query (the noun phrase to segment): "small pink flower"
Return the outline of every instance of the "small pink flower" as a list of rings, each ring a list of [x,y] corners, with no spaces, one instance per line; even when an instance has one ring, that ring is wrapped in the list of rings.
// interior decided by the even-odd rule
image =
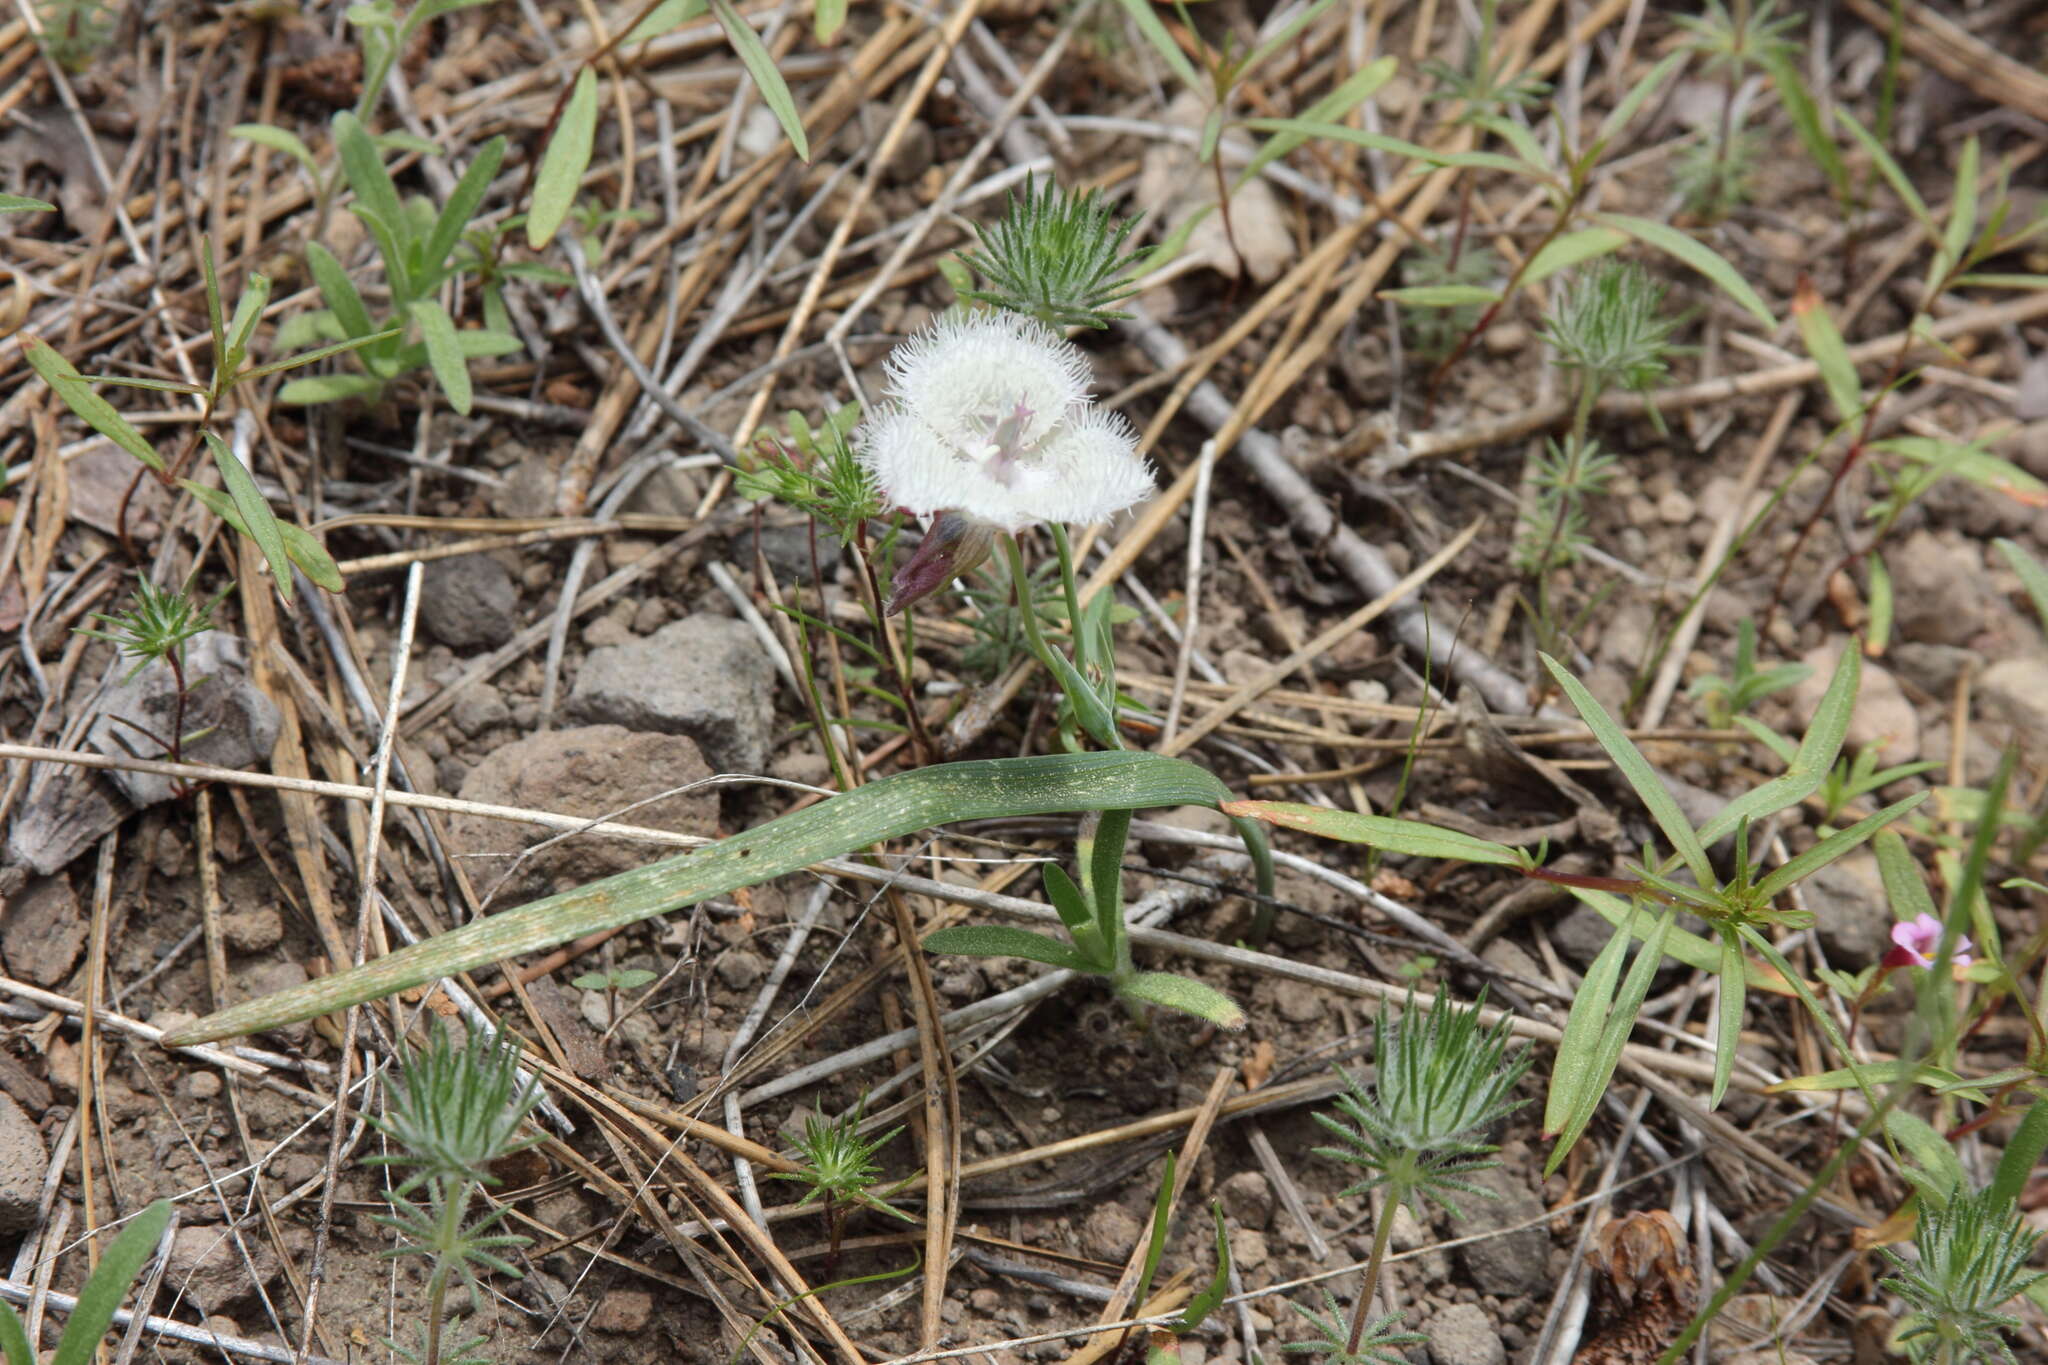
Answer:
[[[1938,947],[1943,933],[1943,923],[1931,914],[1921,913],[1912,920],[1894,925],[1890,935],[1897,948],[1887,957],[1887,965],[1909,965],[1924,968],[1933,966],[1933,954]],[[1957,940],[1950,958],[1952,967],[1967,967],[1971,962],[1971,940],[1965,935]]]

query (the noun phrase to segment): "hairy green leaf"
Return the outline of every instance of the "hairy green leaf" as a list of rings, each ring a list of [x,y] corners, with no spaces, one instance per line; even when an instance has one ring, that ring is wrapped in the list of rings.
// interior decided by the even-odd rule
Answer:
[[[559,230],[573,206],[594,149],[598,107],[598,83],[595,71],[587,66],[578,75],[565,108],[544,151],[536,176],[525,227],[529,247],[537,250],[547,245]]]
[[[1245,1016],[1242,1010],[1230,997],[1200,981],[1170,973],[1142,972],[1129,977],[1117,986],[1118,995],[1126,999],[1134,999],[1198,1017],[1227,1030],[1236,1031],[1245,1027]]]
[[[925,936],[923,946],[930,952],[986,958],[1019,958],[1080,972],[1098,970],[1073,948],[1047,935],[1008,925],[948,926]]]
[[[90,383],[68,360],[36,336],[23,336],[22,350],[30,364],[72,412],[93,429],[158,473],[165,471],[165,464],[142,434],[118,411],[91,389]]]
[[[755,83],[764,103],[773,113],[800,160],[809,162],[810,153],[801,115],[793,97],[772,56],[753,29],[730,0],[709,0],[710,10],[725,32],[729,43]]]
[[[72,1310],[52,1365],[87,1365],[93,1361],[121,1303],[152,1256],[172,1215],[171,1201],[158,1199],[130,1221],[107,1249]]]

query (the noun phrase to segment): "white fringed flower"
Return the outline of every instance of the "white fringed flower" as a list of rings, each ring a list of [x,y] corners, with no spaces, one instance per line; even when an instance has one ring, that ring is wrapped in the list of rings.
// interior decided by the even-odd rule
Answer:
[[[888,405],[862,426],[855,438],[860,460],[873,474],[885,501],[923,517],[955,512],[964,522],[1012,533],[1038,522],[1086,523],[1108,519],[1153,491],[1150,466],[1136,451],[1136,435],[1121,416],[1094,409],[1088,399],[1091,369],[1083,353],[1040,322],[1009,312],[989,312],[947,318],[899,345],[888,360]]]

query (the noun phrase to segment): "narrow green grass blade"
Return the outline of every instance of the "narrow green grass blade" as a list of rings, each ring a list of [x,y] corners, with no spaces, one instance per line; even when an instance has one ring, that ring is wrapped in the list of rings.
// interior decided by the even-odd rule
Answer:
[[[1715,1067],[1709,1109],[1718,1109],[1728,1087],[1739,1042],[1746,1001],[1744,956],[1738,940],[1734,936],[1724,934],[1721,941],[1715,1045]]]
[[[1603,748],[1642,801],[1665,836],[1703,888],[1714,886],[1713,872],[1703,842],[1679,808],[1675,798],[1634,743],[1578,679],[1555,660],[1544,654],[1542,660]]]
[[[1611,1079],[1651,985],[1663,952],[1663,941],[1676,919],[1676,909],[1666,909],[1636,958],[1609,1013],[1574,1108],[1559,1136],[1545,1167],[1546,1176],[1555,1172],[1590,1122]]]
[[[2013,540],[2001,538],[1992,542],[2020,579],[2040,618],[2044,632],[2048,632],[2048,568]]]
[[[170,1046],[255,1032],[331,1012],[514,956],[548,949],[595,931],[631,923],[948,821],[1184,805],[1217,806],[1230,793],[1214,775],[1192,763],[1142,752],[1120,751],[962,762],[893,775],[703,848],[497,914],[344,972],[218,1012],[170,1035]]]
[[[1653,220],[1624,214],[1600,214],[1597,221],[1625,232],[1655,249],[1671,256],[1705,277],[1769,329],[1776,327],[1776,320],[1759,295],[1730,263],[1701,242],[1680,230]]]
[[[377,334],[359,293],[342,265],[323,245],[309,242],[305,251],[308,268],[326,303],[348,337],[360,339]]]
[[[1562,270],[1591,259],[1614,252],[1630,240],[1627,235],[1614,228],[1595,227],[1564,234],[1545,244],[1530,261],[1522,273],[1520,284],[1524,286],[1535,284]]]
[[[1832,768],[1845,740],[1860,684],[1861,652],[1852,642],[1843,648],[1834,674],[1795,753],[1783,773],[1734,799],[1699,829],[1700,842],[1708,847],[1733,833],[1745,820],[1753,824],[1769,814],[1792,807],[1817,790]]]
[[[315,179],[319,179],[319,166],[309,147],[297,134],[282,128],[264,124],[245,123],[234,125],[230,130],[231,135],[243,138],[288,155],[295,159],[306,172]]]
[[[1580,1107],[1580,1095],[1590,1079],[1599,1038],[1612,1003],[1613,995],[1632,935],[1626,926],[1619,926],[1587,970],[1575,998],[1559,1043],[1547,1098],[1543,1127],[1544,1133],[1559,1133],[1566,1127],[1573,1112]]]
[[[1151,0],[1120,0],[1122,7],[1149,44],[1188,88],[1199,93],[1205,88],[1191,62],[1172,37],[1157,14]]]
[[[2009,1204],[2016,1202],[2048,1146],[2048,1102],[2037,1098],[2026,1110],[2012,1139],[2001,1156],[1990,1188],[1993,1197]]]
[[[55,1354],[53,1365],[90,1365],[122,1301],[156,1249],[173,1212],[169,1200],[158,1200],[130,1221],[107,1250],[80,1295]]]
[[[598,107],[598,86],[595,72],[587,67],[580,72],[536,174],[526,226],[528,246],[537,250],[549,243],[566,220],[580,188],[581,179],[590,162],[594,146]]]
[[[1168,1234],[1176,1185],[1176,1156],[1171,1150],[1165,1154],[1164,1173],[1156,1195],[1146,1253],[1133,1302],[1142,1305],[1149,1300],[1150,1287],[1163,1255]]]
[[[1254,819],[1340,841],[1365,844],[1406,855],[1516,867],[1522,866],[1525,860],[1513,848],[1457,831],[1421,822],[1297,803],[1246,800],[1227,803],[1223,809],[1226,815]]]
[[[1846,854],[1928,799],[1932,793],[1923,791],[1900,801],[1820,841],[1774,870],[1757,884],[1757,895],[1767,899],[1772,898]]]

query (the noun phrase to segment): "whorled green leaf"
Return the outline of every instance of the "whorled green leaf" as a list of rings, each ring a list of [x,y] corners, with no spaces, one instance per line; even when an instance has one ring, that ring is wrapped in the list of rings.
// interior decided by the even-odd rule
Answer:
[[[418,286],[423,292],[435,289],[448,272],[450,258],[478,211],[491,182],[503,160],[507,146],[505,136],[499,135],[490,139],[481,147],[448,197],[421,251],[422,278]]]
[[[134,1217],[108,1247],[77,1300],[55,1354],[53,1365],[87,1365],[94,1360],[116,1313],[161,1240],[173,1212],[170,1200],[158,1200]]]
[[[1663,951],[1679,962],[1709,973],[1719,972],[1721,961],[1718,944],[1674,925],[1667,934]],[[1651,930],[1639,913],[1631,920],[1630,903],[1622,897],[1604,890],[1570,887],[1571,894],[1618,929],[1632,924],[1635,938],[1646,938]],[[1773,969],[1752,959],[1746,959],[1746,987],[1781,995],[1792,993],[1789,983]]]
[[[1976,231],[1978,200],[1977,178],[1980,160],[1979,139],[1973,134],[1965,139],[1957,161],[1948,219],[1944,225],[1941,254],[1941,269],[1944,274],[1964,263]]]
[[[1243,1010],[1227,995],[1193,978],[1168,973],[1140,972],[1118,983],[1117,992],[1121,998],[1140,1001],[1194,1016],[1233,1032],[1244,1028],[1246,1020]]]
[[[1574,1088],[1562,1124],[1552,1125],[1547,1105],[1545,1131],[1557,1139],[1545,1167],[1546,1176],[1555,1172],[1590,1122],[1618,1063],[1661,961],[1664,941],[1675,921],[1676,911],[1667,907],[1637,955],[1611,1005],[1600,1020],[1596,1043],[1576,1057],[1571,1082]],[[1553,1090],[1563,1069],[1561,1044],[1559,1067],[1552,1080]],[[1573,1017],[1580,1012],[1575,1002]]]
[[[1578,679],[1547,654],[1541,659],[1610,758],[1703,888],[1715,882],[1703,841],[1681,811],[1674,796],[1634,743]]]
[[[1402,854],[1521,868],[1527,860],[1516,849],[1454,830],[1415,821],[1297,803],[1247,800],[1226,803],[1222,808],[1226,815],[1256,819],[1338,841],[1366,844]]]
[[[598,81],[594,71],[586,66],[578,75],[569,99],[542,156],[536,176],[525,227],[529,247],[537,250],[547,245],[559,230],[573,206],[594,149],[598,107]]]
[[[1215,776],[1197,765],[1148,753],[1119,751],[960,762],[893,775],[708,846],[500,913],[352,969],[215,1013],[166,1037],[170,1047],[250,1033],[342,1009],[480,966],[559,945],[600,929],[622,926],[791,872],[865,847],[950,821],[1180,805],[1218,806],[1230,793]]]
[[[300,367],[339,355],[353,352],[377,343],[396,339],[402,335],[403,328],[392,328],[385,331],[353,338],[309,351],[290,355],[282,359],[251,368],[235,376],[236,382],[252,381]]]
[[[271,568],[280,595],[288,604],[293,597],[294,585],[280,524],[249,473],[227,444],[210,430],[201,433],[220,473],[224,485],[240,516],[242,526],[263,552]]]
[[[983,958],[1019,958],[1079,972],[1100,971],[1072,947],[1047,935],[1009,925],[972,925],[941,928],[925,936],[923,946],[930,952]]]
[[[22,346],[25,358],[72,412],[90,427],[157,473],[165,471],[165,464],[141,433],[118,411],[91,389],[90,382],[64,357],[36,336],[24,336]]]
[[[1761,298],[1733,265],[1697,239],[1670,225],[1631,215],[1604,213],[1597,216],[1597,223],[1621,230],[1652,248],[1672,257],[1705,277],[1769,329],[1775,327],[1776,320]]]
[[[1588,967],[1574,998],[1560,1039],[1547,1095],[1543,1131],[1560,1132],[1566,1125],[1592,1075],[1594,1057],[1632,936],[1627,926],[1619,926]]]
[[[1042,877],[1047,896],[1070,934],[1093,933],[1095,926],[1093,912],[1085,894],[1068,873],[1058,863],[1046,862],[1042,869]]]
[[[774,115],[800,160],[808,162],[810,158],[807,137],[794,99],[772,56],[758,36],[730,0],[709,0],[710,10],[719,23],[735,53],[753,80],[765,104]]]
[[[1732,1076],[1732,1067],[1737,1053],[1746,1001],[1744,956],[1738,939],[1732,933],[1724,933],[1720,939],[1721,955],[1716,984],[1718,994],[1714,1045],[1715,1061],[1709,1109],[1718,1109]]]
[[[217,359],[224,380],[232,380],[246,355],[249,342],[269,298],[271,286],[268,278],[260,274],[251,274],[237,303],[234,315],[226,326],[225,353]]]

